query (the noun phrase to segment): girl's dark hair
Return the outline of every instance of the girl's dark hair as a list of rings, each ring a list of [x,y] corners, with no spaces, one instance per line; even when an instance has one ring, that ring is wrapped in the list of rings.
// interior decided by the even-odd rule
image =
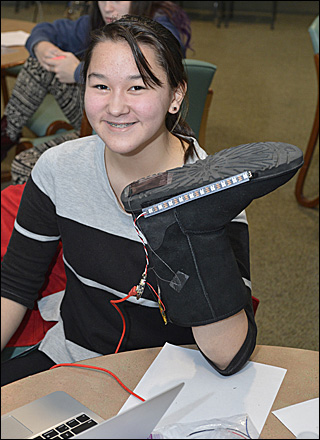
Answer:
[[[169,84],[173,91],[180,87],[184,89],[187,82],[187,78],[183,63],[182,51],[179,42],[170,31],[160,24],[153,20],[146,17],[142,17],[126,15],[119,19],[105,26],[101,29],[97,29],[91,33],[91,40],[86,52],[84,59],[84,63],[82,72],[84,83],[86,83],[87,75],[92,56],[93,51],[97,44],[107,41],[126,41],[130,46],[135,62],[145,84],[150,87],[159,87],[163,84],[154,74],[151,69],[141,50],[140,45],[145,45],[150,46],[154,49],[159,65],[166,73]],[[169,131],[178,136],[182,135],[195,137],[194,132],[186,122],[184,118],[188,108],[188,100],[186,95],[178,113],[172,114],[168,112],[166,118],[166,126]],[[185,152],[185,161],[191,155],[196,154],[192,140]]]
[[[130,15],[145,16],[153,19],[157,15],[166,15],[175,26],[179,32],[181,40],[185,48],[193,50],[190,45],[191,37],[191,26],[189,17],[183,9],[178,5],[171,1],[131,1],[129,13]],[[98,5],[98,1],[92,1],[89,9],[89,13],[91,18],[91,30],[99,29],[105,25],[105,23],[101,15],[100,10]]]
[[[98,5],[98,1],[92,1],[89,8],[90,24],[90,29],[93,30],[101,28],[105,25],[105,23],[102,16]]]

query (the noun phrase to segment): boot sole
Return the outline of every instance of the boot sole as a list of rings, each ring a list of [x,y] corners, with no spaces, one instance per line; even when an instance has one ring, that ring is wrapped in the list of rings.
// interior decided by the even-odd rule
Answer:
[[[144,212],[146,216],[155,214],[164,210],[177,206],[180,197],[180,203],[185,203],[200,197],[250,181],[251,184],[266,181],[265,185],[250,185],[250,188],[257,186],[257,191],[250,189],[253,198],[261,197],[289,180],[303,164],[303,155],[301,150],[293,145],[277,142],[260,142],[241,145],[223,150],[202,160],[147,177],[131,183],[123,191],[121,195],[122,202],[127,212],[132,213]],[[198,191],[199,195],[190,197],[190,191]],[[172,203],[174,197],[178,199]],[[158,208],[160,201],[162,206]]]

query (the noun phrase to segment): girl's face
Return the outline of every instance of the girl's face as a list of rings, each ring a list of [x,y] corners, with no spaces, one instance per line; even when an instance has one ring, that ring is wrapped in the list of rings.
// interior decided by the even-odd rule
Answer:
[[[165,125],[165,118],[168,111],[175,114],[179,110],[184,94],[181,90],[172,91],[169,85],[165,71],[158,65],[154,51],[151,47],[142,44],[141,49],[151,68],[156,77],[162,82],[162,86],[152,88],[144,84],[135,62],[130,48],[127,42],[119,42],[105,41],[97,44],[93,52],[87,75],[85,98],[85,108],[88,119],[97,134],[102,138],[110,152],[122,155],[131,155],[151,145],[157,148],[165,142],[169,133]]]
[[[107,24],[117,19],[121,18],[124,14],[129,14],[131,3],[131,1],[98,1],[98,5],[102,16],[106,24]]]

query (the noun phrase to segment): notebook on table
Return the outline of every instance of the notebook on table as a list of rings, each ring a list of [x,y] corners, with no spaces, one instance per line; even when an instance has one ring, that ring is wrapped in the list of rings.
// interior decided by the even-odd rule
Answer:
[[[1,439],[63,439],[67,438],[82,439],[140,439],[147,438],[169,407],[185,384],[181,383],[173,387],[105,421],[98,415],[63,391],[56,391],[10,412],[1,417]]]

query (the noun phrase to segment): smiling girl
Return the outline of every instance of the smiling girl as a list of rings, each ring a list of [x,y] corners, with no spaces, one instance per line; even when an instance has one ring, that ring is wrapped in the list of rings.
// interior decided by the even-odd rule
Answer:
[[[50,296],[40,308],[46,319],[58,321],[56,325],[49,330],[37,349],[24,357],[11,360],[2,364],[2,380],[6,383],[48,368],[57,363],[72,362],[115,352],[122,330],[122,322],[111,301],[125,298],[132,287],[138,284],[145,262],[145,254],[130,214],[125,212],[120,201],[120,195],[126,185],[135,180],[206,157],[183,118],[181,105],[187,90],[187,82],[180,45],[171,32],[155,21],[131,16],[126,16],[94,34],[86,54],[83,71],[85,82],[85,107],[88,118],[97,134],[65,143],[44,153],[35,166],[23,194],[13,233],[2,267],[2,347],[7,342],[18,326],[27,308],[32,308],[47,269],[61,239],[67,281],[66,290]],[[147,287],[141,299],[131,296],[120,304],[126,326],[126,332],[119,351],[174,344],[196,343],[212,365],[222,374],[231,374],[240,369],[252,352],[255,342],[255,327],[252,321],[249,327],[245,310],[212,324],[195,327],[181,327],[171,323],[164,325],[155,293]],[[242,247],[247,248],[247,224],[242,218],[233,220],[230,232],[242,237]],[[151,270],[147,283],[156,287],[156,276]]]

